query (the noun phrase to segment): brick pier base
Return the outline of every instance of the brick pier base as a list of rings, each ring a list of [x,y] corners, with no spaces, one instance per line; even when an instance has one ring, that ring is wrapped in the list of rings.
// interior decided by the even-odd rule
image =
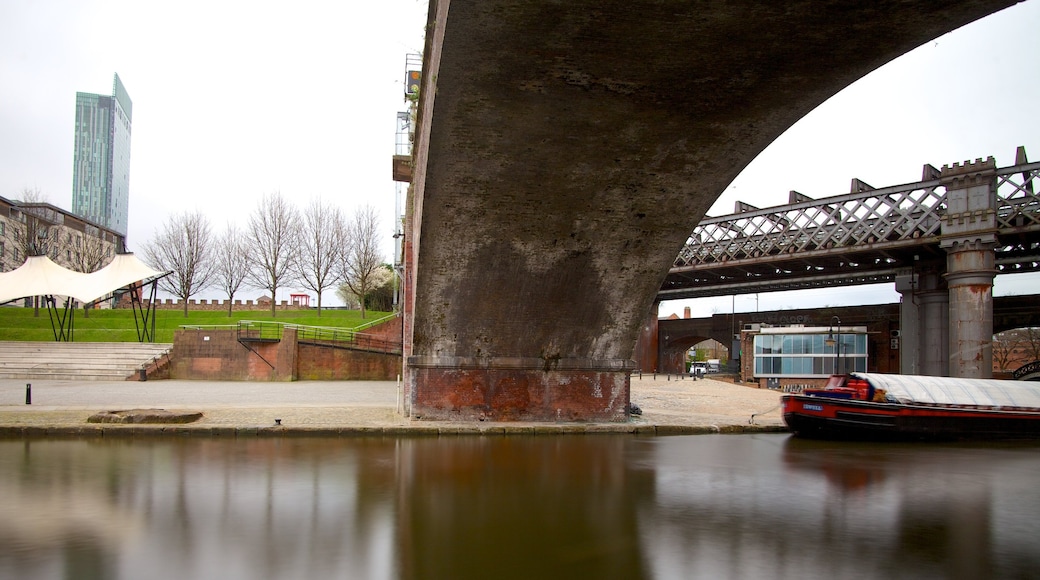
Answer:
[[[577,421],[622,422],[628,420],[630,397],[630,374],[635,364],[631,361],[613,361],[563,360],[546,362],[540,359],[513,359],[481,360],[408,357],[405,414],[415,419],[431,420],[494,421]]]

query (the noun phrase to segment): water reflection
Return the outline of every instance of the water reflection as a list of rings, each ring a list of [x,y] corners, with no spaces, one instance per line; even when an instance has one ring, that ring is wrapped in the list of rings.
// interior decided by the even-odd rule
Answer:
[[[380,439],[115,440],[0,441],[0,577],[9,578],[470,578],[592,577],[603,578],[731,578],[1030,577],[1040,567],[1040,501],[1033,490],[1040,477],[1037,445],[951,446],[830,444],[774,435],[643,438],[602,436]]]

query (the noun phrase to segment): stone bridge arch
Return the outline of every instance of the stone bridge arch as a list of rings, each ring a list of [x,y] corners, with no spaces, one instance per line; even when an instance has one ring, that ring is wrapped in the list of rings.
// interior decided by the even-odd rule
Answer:
[[[718,195],[761,150],[808,112],[857,79],[918,45],[1016,2],[1005,0],[910,0],[893,4],[823,0],[792,2],[662,2],[655,0],[454,0],[431,0],[405,247],[405,408],[409,416],[440,419],[626,420],[632,357],[637,335],[679,248]]]
[[[687,352],[697,344],[709,339],[711,337],[705,336],[688,335],[675,338],[667,342],[662,342],[660,357],[663,362],[662,367],[663,372],[682,372],[685,368],[685,356]]]

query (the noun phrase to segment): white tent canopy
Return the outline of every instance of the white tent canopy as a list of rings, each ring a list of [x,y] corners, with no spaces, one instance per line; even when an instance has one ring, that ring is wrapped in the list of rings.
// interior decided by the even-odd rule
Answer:
[[[86,304],[92,302],[132,283],[140,281],[147,282],[167,274],[152,269],[139,261],[133,253],[117,254],[112,262],[103,268],[93,273],[74,272],[56,264],[46,256],[29,256],[23,265],[12,271],[0,274],[0,303],[31,296],[52,295],[68,296]]]

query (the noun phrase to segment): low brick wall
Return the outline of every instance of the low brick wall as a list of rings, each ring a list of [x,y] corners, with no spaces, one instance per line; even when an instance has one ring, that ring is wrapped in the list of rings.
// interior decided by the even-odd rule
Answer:
[[[237,330],[231,329],[183,329],[175,331],[174,346],[170,354],[169,378],[185,380],[266,381],[321,380],[396,380],[402,371],[402,359],[400,355],[361,351],[330,345],[299,344],[295,328],[286,328],[279,342],[239,342]],[[365,332],[391,340],[400,339],[400,317]]]
[[[224,299],[193,299],[187,299],[188,309],[192,311],[228,311],[229,301],[233,311],[270,311],[271,303],[269,299],[244,300],[238,299],[231,301]],[[163,310],[183,310],[184,302],[177,298],[155,299],[155,308]],[[280,300],[276,305],[276,310],[307,310],[316,308],[307,305],[293,304],[286,300]],[[123,294],[121,298],[116,304],[115,308],[131,308],[130,294]],[[143,305],[147,308],[151,305],[151,300],[147,298],[142,298]]]
[[[171,364],[170,375],[171,379],[210,380],[290,381],[295,379],[297,349],[295,329],[287,329],[281,341],[273,343],[247,343],[251,349],[237,340],[237,331],[230,329],[182,329],[175,332],[174,346],[171,352]]]
[[[396,316],[387,322],[378,325],[364,330],[363,333],[378,339],[390,342],[396,342],[400,343],[402,341],[403,321],[403,317]]]
[[[297,380],[396,380],[402,371],[402,359],[400,355],[359,351],[333,347],[307,344],[299,344]]]

